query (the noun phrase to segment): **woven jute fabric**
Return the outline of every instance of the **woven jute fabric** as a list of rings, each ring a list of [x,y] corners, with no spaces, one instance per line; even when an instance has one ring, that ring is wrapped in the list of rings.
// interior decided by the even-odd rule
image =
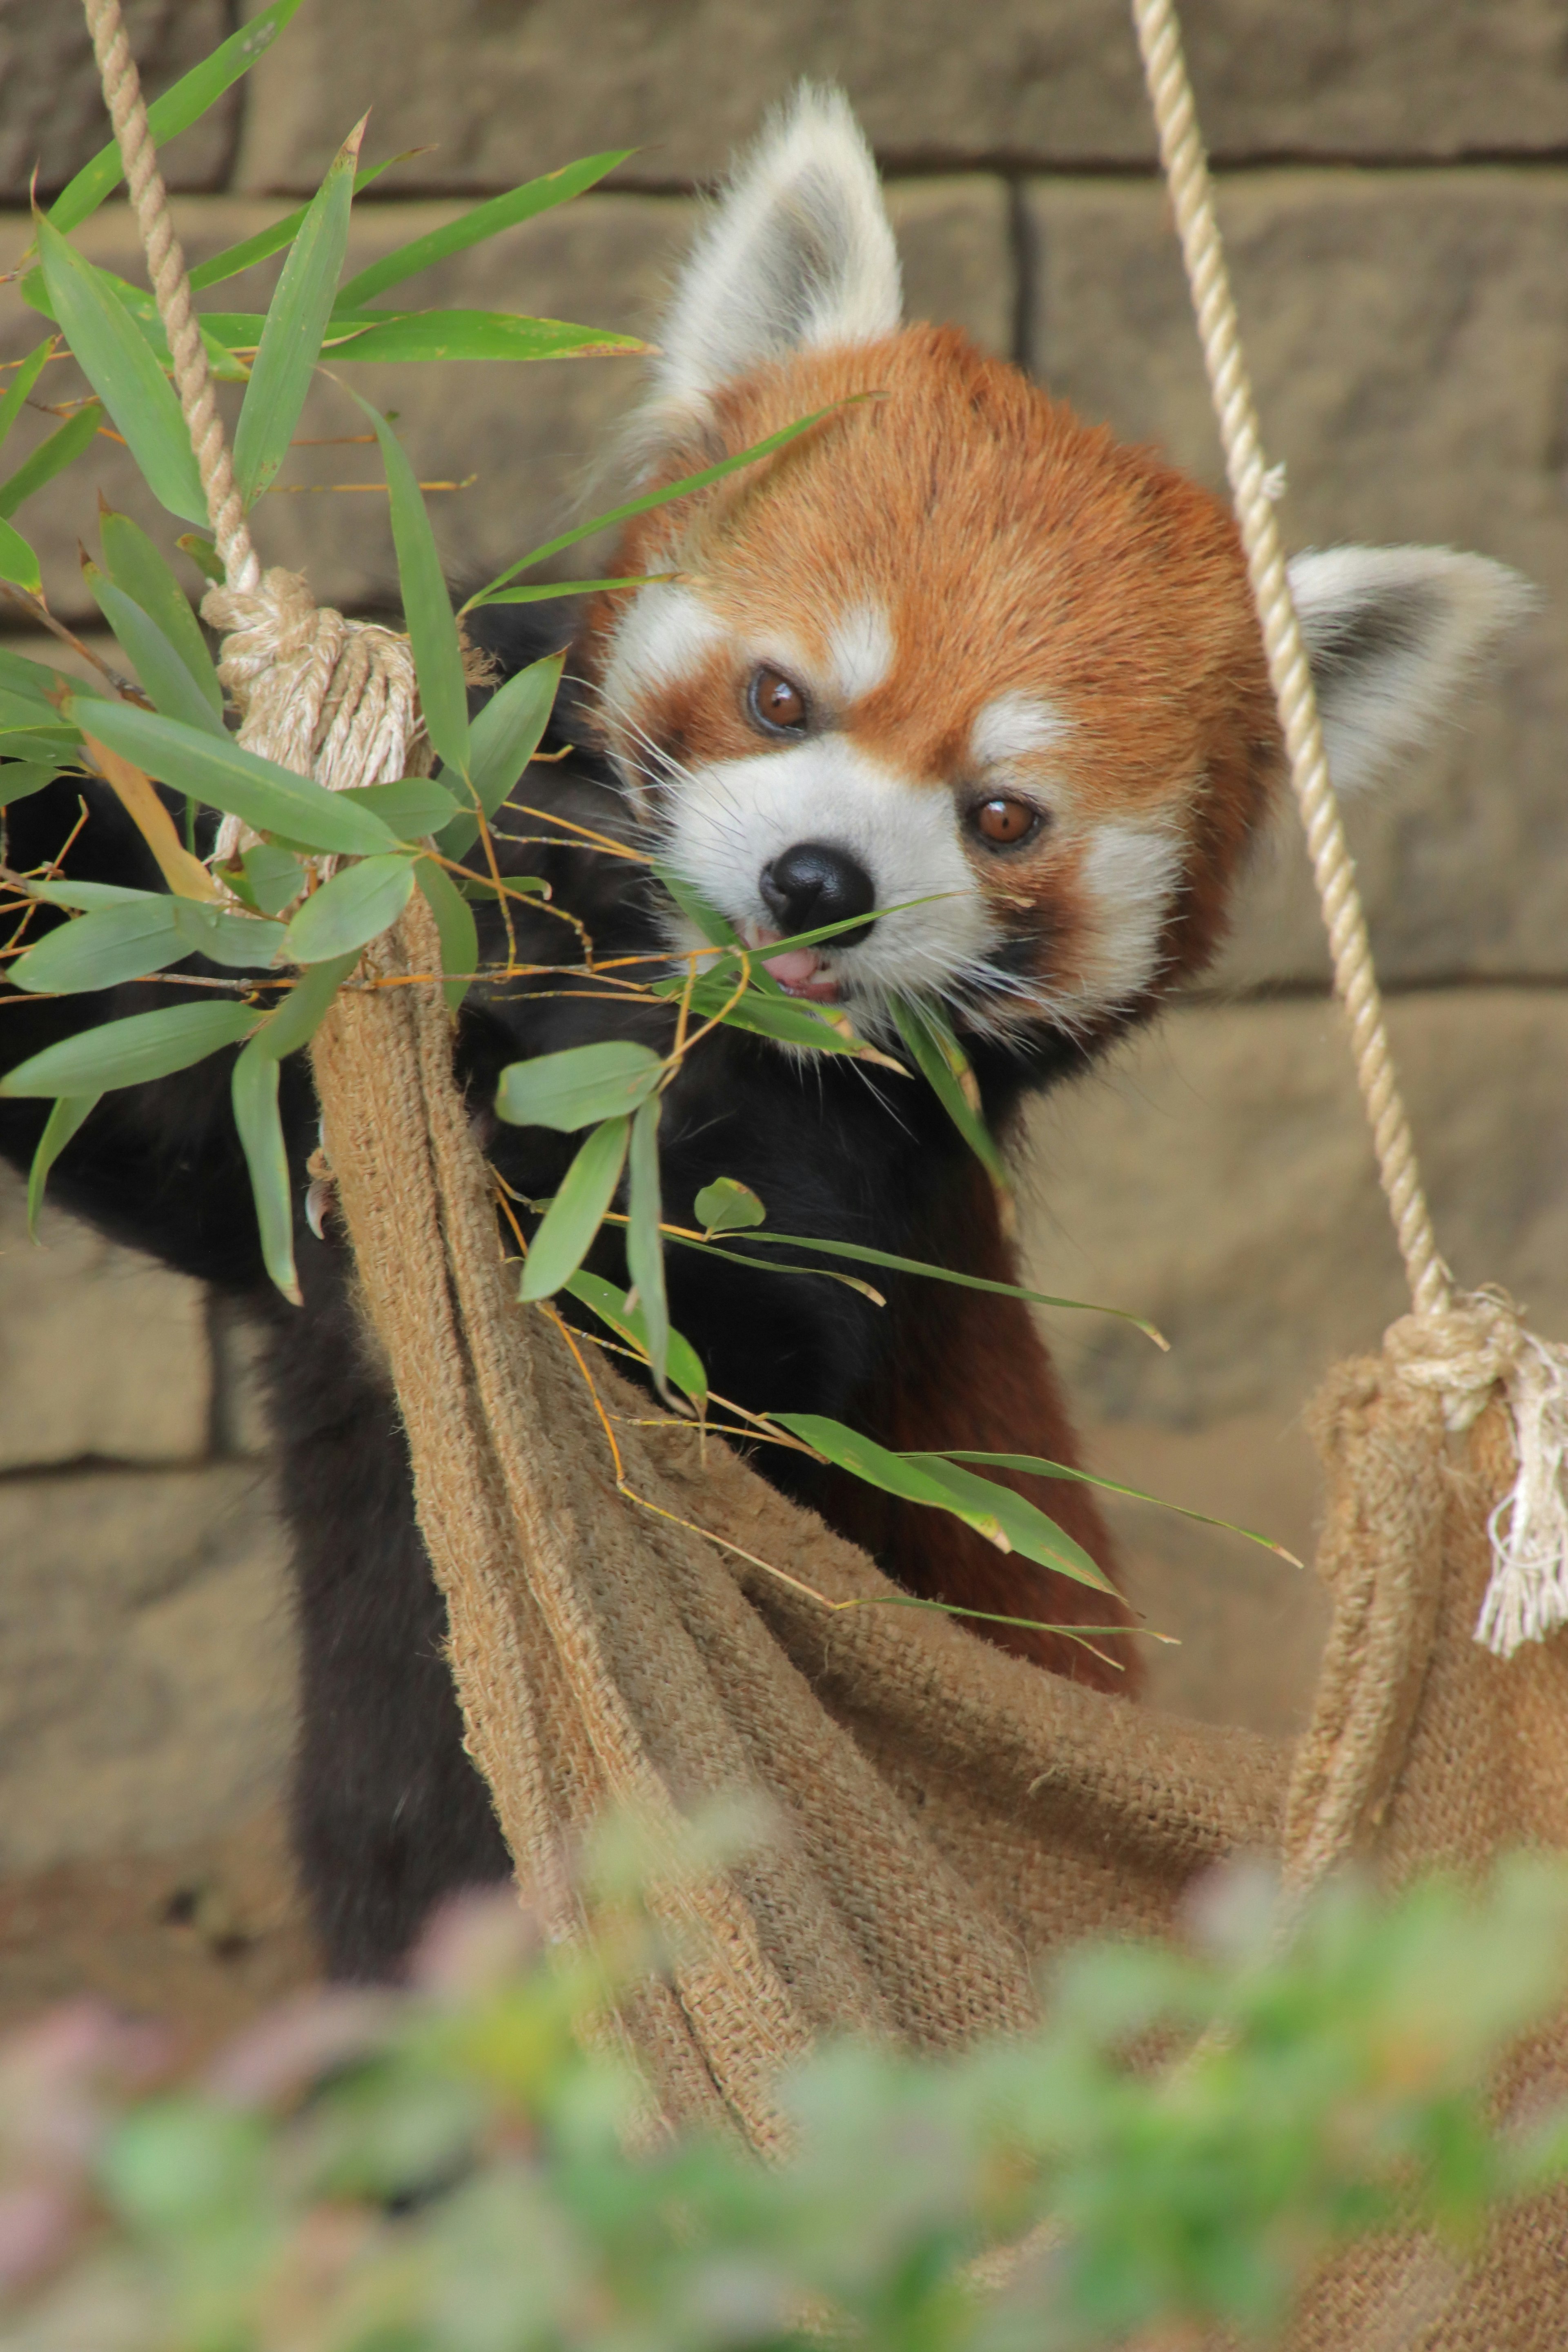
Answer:
[[[1194,1875],[1235,1853],[1272,1854],[1299,1892],[1352,1856],[1394,1885],[1433,1864],[1477,1875],[1506,1847],[1568,1844],[1568,1660],[1556,1642],[1500,1663],[1470,1638],[1489,1567],[1485,1516],[1512,1468],[1508,1418],[1494,1406],[1462,1437],[1445,1432],[1441,1396],[1402,1377],[1397,1355],[1341,1367],[1316,1408],[1330,1500],[1320,1562],[1335,1606],[1315,1710],[1299,1744],[1173,1720],[1037,1673],[931,1613],[909,1610],[868,1559],[773,1492],[725,1447],[688,1429],[646,1430],[647,1402],[592,1350],[596,1402],[562,1332],[516,1304],[489,1177],[455,1083],[434,932],[418,900],[330,1014],[313,1050],[325,1134],[363,1289],[405,1415],[425,1534],[449,1608],[451,1653],[473,1755],[489,1780],[520,1876],[558,1937],[582,1931],[570,1864],[584,1832],[607,1805],[635,1807],[654,1853],[702,1802],[745,1797],[767,1810],[773,1832],[759,1852],[703,1881],[656,1871],[653,1904],[671,1931],[672,1968],[624,2001],[617,2023],[663,2123],[717,2122],[770,2154],[788,2147],[775,2080],[823,2032],[861,2031],[932,2051],[1031,2023],[1040,1959],[1082,1936],[1168,1934]],[[1556,2204],[1510,2217],[1480,2262],[1463,2273],[1414,2234],[1358,2250],[1313,2285],[1292,2343],[1297,2352],[1342,2352],[1375,2342],[1448,2348],[1568,2345],[1568,2271]],[[1563,2054],[1551,2036],[1520,2058],[1499,2101],[1534,2096]],[[599,1404],[613,1417],[628,1498],[619,1490]]]

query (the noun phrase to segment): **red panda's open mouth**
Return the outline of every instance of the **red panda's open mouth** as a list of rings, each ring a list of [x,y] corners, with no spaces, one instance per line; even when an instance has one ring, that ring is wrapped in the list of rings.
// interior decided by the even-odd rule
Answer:
[[[841,993],[839,981],[826,966],[820,954],[812,948],[791,949],[780,956],[763,959],[765,969],[788,994],[816,1003],[837,1003]],[[765,925],[751,924],[746,927],[749,946],[764,948],[782,935]]]

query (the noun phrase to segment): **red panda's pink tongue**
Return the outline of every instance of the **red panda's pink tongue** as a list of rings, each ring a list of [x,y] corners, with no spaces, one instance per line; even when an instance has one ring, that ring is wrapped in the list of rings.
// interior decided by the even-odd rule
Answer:
[[[815,950],[809,949],[795,949],[775,957],[765,959],[765,968],[781,985],[789,988],[804,986],[812,980],[819,967],[820,960]]]

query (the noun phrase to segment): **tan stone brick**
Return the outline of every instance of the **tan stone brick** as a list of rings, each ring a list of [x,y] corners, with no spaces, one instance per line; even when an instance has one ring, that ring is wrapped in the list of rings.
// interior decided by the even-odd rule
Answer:
[[[86,24],[79,6],[39,6],[37,0],[0,0],[0,195],[25,204],[35,167],[44,191],[58,189],[109,141],[110,129]],[[124,0],[124,22],[148,96],[154,99],[226,37],[229,13],[222,0]],[[220,185],[227,168],[239,103],[237,92],[228,96],[165,151],[167,184],[184,189]]]
[[[46,1202],[37,1245],[26,1234],[24,1183],[10,1170],[0,1170],[0,1470],[97,1456],[125,1461],[173,1461],[200,1457],[207,1444],[211,1380],[202,1287],[109,1242]]]
[[[1423,541],[1469,547],[1514,563],[1547,593],[1499,671],[1477,685],[1442,740],[1348,814],[1382,969],[1392,979],[1563,974],[1568,968],[1562,877],[1568,860],[1568,805],[1561,788],[1562,745],[1568,733],[1568,539],[1563,530],[1568,439],[1568,282],[1560,263],[1568,231],[1568,174],[1475,170],[1418,174],[1304,172],[1226,177],[1220,209],[1269,455],[1289,467],[1282,517],[1288,545]],[[1038,181],[1027,194],[1036,295],[1034,367],[1088,418],[1161,446],[1217,488],[1223,472],[1179,259],[1159,193],[1152,186]],[[1290,819],[1247,894],[1244,921],[1221,977],[1235,984],[1323,976],[1327,959]]]
[[[383,154],[435,141],[437,152],[400,169],[405,185],[493,188],[606,146],[639,146],[633,171],[677,184],[714,176],[803,74],[843,82],[879,150],[894,163],[1145,161],[1153,149],[1128,12],[1074,0],[991,0],[961,15],[942,0],[599,0],[586,21],[580,0],[452,0],[436,16],[422,0],[332,0],[306,13],[258,70],[246,121],[238,184],[250,190],[313,188],[357,113],[374,104],[373,135]],[[1568,134],[1568,63],[1555,0],[1386,0],[1355,8],[1330,0],[1194,0],[1184,17],[1208,137],[1221,154],[1433,155],[1560,147]]]
[[[1386,1324],[1408,1307],[1391,1224],[1379,1190],[1337,1009],[1324,1002],[1183,1010],[1124,1051],[1104,1076],[1048,1098],[1033,1116],[1026,1146],[1028,1257],[1036,1287],[1131,1309],[1153,1319],[1172,1343],[1163,1356],[1127,1326],[1089,1317],[1052,1317],[1052,1342],[1085,1419],[1200,1429],[1237,1414],[1268,1415],[1282,1427],[1297,1415],[1331,1361],[1377,1347]],[[1389,1020],[1442,1247],[1461,1284],[1503,1283],[1545,1336],[1568,1336],[1568,992],[1498,989],[1426,992],[1394,1000]]]
[[[475,479],[462,490],[432,493],[431,509],[449,579],[468,590],[571,520],[639,386],[636,362],[589,360],[513,367],[337,367],[344,381],[398,417],[398,429],[426,480]],[[693,230],[694,208],[685,199],[594,194],[409,282],[410,304],[525,310],[635,333],[655,328],[670,270]],[[306,571],[320,598],[357,609],[395,605],[395,576],[379,463],[373,449],[342,446],[297,450],[284,479],[316,488],[267,498],[253,525],[267,559]],[[905,251],[912,308],[956,320],[994,349],[1010,345],[1014,304],[1005,191],[980,177],[894,189],[891,205]],[[38,550],[54,609],[68,616],[97,618],[79,580],[77,544],[94,536],[96,494],[141,519],[166,548],[181,529],[152,504],[123,450],[105,437],[17,519]],[[189,256],[196,260],[255,233],[278,209],[220,199],[176,205],[176,220]],[[357,268],[453,215],[454,205],[365,205],[357,217],[350,266]],[[93,260],[129,277],[142,274],[134,229],[124,206],[107,207],[79,239]],[[300,429],[305,436],[363,434],[363,416],[329,384],[314,392]],[[0,332],[0,359],[17,355],[37,339],[37,315],[17,308]],[[221,289],[231,308],[264,307],[273,273],[254,272]],[[20,224],[0,228],[1,267],[19,253],[26,236]],[[74,366],[60,366],[47,378],[51,400],[79,387]],[[17,427],[17,458],[54,424],[42,416]],[[232,428],[237,394],[225,386],[218,396]],[[338,483],[377,484],[375,489],[333,494]]]
[[[0,1549],[6,1561],[0,1619],[0,1875],[39,1868],[74,1855],[164,1848],[214,1834],[252,1813],[276,1795],[285,1765],[293,1706],[292,1656],[282,1552],[262,1482],[249,1466],[177,1473],[115,1473],[6,1481],[0,1488]]]

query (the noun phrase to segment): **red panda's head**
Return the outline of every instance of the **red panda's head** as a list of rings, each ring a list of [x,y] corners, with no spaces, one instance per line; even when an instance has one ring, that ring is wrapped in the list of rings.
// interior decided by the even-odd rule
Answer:
[[[608,748],[669,866],[754,943],[888,909],[832,944],[775,959],[781,981],[875,1027],[890,994],[933,994],[972,1029],[1009,1037],[1056,1027],[1083,1037],[1117,1024],[1206,961],[1222,934],[1236,871],[1283,770],[1279,733],[1237,529],[1226,508],[1146,449],[1123,446],[952,330],[901,326],[899,265],[870,156],[842,98],[807,89],[769,132],[712,216],[679,282],[643,430],[650,479],[676,479],[824,407],[832,415],[771,459],[635,523],[622,550],[631,572],[679,572],[679,581],[599,601],[590,617],[588,654]],[[1344,549],[1298,558],[1291,574],[1312,655],[1335,779],[1351,786],[1425,730],[1466,665],[1518,607],[1521,584],[1499,565],[1444,551]]]

